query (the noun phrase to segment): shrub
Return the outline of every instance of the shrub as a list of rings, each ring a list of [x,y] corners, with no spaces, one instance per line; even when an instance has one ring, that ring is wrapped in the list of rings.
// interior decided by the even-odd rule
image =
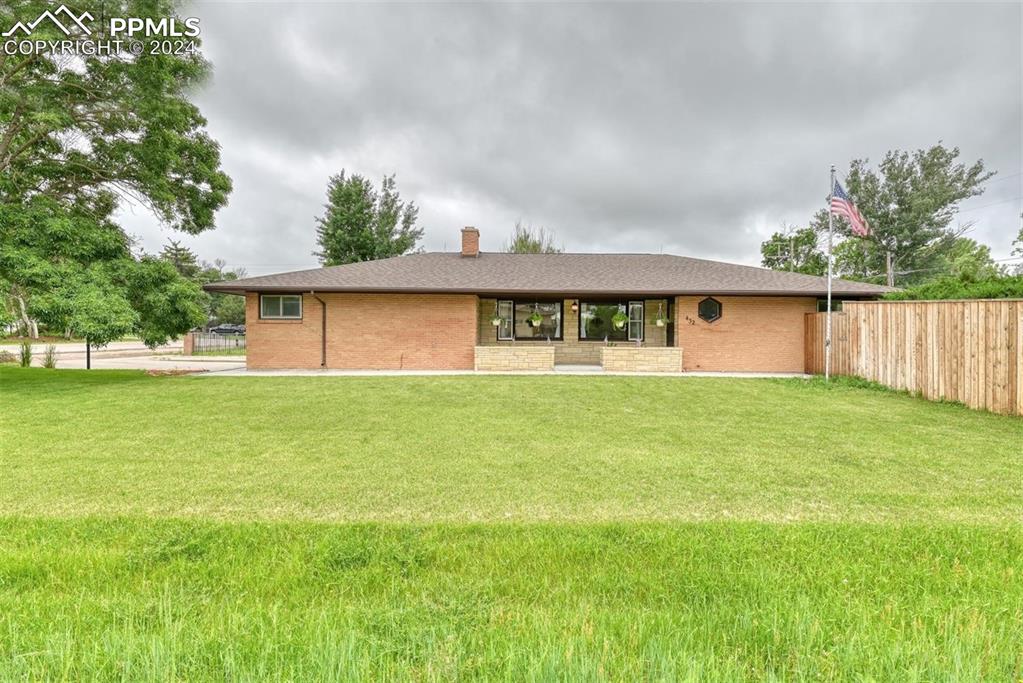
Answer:
[[[19,361],[21,367],[30,367],[33,354],[31,341],[26,340],[21,342],[19,349]]]
[[[43,368],[54,369],[57,367],[57,354],[56,345],[51,344],[46,347],[43,359]]]
[[[10,364],[17,363],[18,361],[17,357],[12,353],[8,351],[4,350],[0,350],[0,364]]]
[[[1023,298],[1023,275],[994,277],[980,280],[971,280],[948,276],[885,295],[884,299],[897,300],[931,300]]]

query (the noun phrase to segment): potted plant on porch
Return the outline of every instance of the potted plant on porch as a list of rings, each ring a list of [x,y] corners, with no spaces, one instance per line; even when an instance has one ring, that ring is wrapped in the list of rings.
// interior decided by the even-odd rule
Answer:
[[[654,320],[656,327],[665,327],[670,321],[663,311],[662,304],[659,303],[657,313]]]

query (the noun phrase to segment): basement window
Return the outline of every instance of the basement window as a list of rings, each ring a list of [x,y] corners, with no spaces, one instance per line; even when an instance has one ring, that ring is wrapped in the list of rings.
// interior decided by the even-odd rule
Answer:
[[[700,318],[706,322],[711,323],[721,318],[722,312],[722,306],[720,302],[713,298],[704,298],[698,305],[698,314]]]
[[[260,295],[260,319],[302,319],[302,299],[301,295]]]

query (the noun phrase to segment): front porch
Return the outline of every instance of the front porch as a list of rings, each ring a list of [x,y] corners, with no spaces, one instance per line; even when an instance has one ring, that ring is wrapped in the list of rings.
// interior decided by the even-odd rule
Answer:
[[[475,351],[475,371],[512,372],[521,371],[550,372],[560,368],[577,371],[642,372],[672,373],[682,371],[682,349],[675,346],[671,299],[584,297],[564,299],[481,298],[478,307],[477,344]]]

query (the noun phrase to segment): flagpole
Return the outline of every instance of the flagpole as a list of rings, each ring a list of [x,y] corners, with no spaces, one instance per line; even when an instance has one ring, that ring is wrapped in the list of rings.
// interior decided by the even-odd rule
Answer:
[[[831,318],[832,308],[832,289],[833,267],[832,249],[833,243],[833,214],[831,210],[831,200],[835,185],[835,166],[832,165],[830,171],[830,182],[828,200],[828,214],[829,218],[828,231],[828,242],[827,257],[828,261],[827,284],[826,334],[825,339],[825,382],[829,381],[830,375],[831,347],[832,337],[832,322]]]

